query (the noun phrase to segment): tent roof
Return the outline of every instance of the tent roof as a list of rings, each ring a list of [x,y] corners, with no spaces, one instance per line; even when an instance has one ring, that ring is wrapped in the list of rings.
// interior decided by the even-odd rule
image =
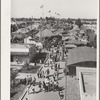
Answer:
[[[26,49],[24,48],[25,49],[19,48],[11,48],[11,55],[28,55],[29,51],[29,49],[27,47]]]
[[[62,40],[65,40],[70,39],[75,40],[75,37],[73,36],[69,36],[65,37],[62,37]]]
[[[78,46],[71,44],[70,46],[69,44],[64,46],[67,48],[74,48]]]
[[[72,30],[80,30],[78,26],[76,25],[75,24]]]
[[[82,25],[80,29],[86,31],[87,29],[87,27],[83,25]]]
[[[82,34],[86,32],[84,30],[79,30],[81,31],[78,33]]]
[[[65,42],[68,44],[73,44],[77,45],[84,44],[83,42],[76,40],[72,40]]]
[[[58,35],[62,36],[61,32],[57,31],[56,31],[52,33],[52,36],[58,36]]]
[[[88,61],[92,62],[96,62],[96,49],[95,48],[85,47],[77,47],[68,51],[68,56],[67,65],[71,65],[82,62],[90,62]]]
[[[18,38],[24,38],[25,36],[25,34],[19,33],[12,33],[12,36]]]
[[[40,34],[42,34],[42,37],[51,37],[52,36],[52,32],[48,29],[46,29],[41,32],[39,32],[35,35],[38,37],[40,37]]]
[[[13,33],[23,33],[24,34],[30,31],[28,28],[21,28],[16,31]]]

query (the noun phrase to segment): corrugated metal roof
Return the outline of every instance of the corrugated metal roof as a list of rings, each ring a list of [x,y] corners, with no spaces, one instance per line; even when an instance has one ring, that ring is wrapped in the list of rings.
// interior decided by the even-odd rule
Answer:
[[[70,65],[81,62],[86,62],[91,61],[96,62],[96,49],[95,48],[85,47],[77,47],[68,51],[68,56],[67,65]]]

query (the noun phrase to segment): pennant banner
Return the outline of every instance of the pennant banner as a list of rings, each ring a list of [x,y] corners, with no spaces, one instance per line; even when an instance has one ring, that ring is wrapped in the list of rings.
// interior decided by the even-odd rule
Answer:
[[[43,5],[39,7],[42,8],[43,8],[43,6]]]

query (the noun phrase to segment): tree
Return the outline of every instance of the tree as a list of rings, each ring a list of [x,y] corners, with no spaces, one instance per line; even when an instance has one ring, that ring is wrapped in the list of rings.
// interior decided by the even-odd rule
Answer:
[[[96,46],[97,37],[95,33],[94,34],[94,30],[88,29],[86,31],[87,34],[86,34],[88,38],[89,44],[89,46],[96,48],[97,44]]]
[[[15,32],[17,29],[16,25],[14,24],[13,26],[11,23],[11,32]]]
[[[80,28],[81,28],[82,24],[81,20],[78,18],[75,22],[76,25]]]
[[[14,71],[11,67],[10,72],[10,77],[11,83],[11,87],[14,85],[16,76],[18,75],[18,71]]]
[[[67,20],[68,24],[73,24],[73,22],[69,17]]]
[[[35,45],[34,45],[30,47],[29,50],[29,62],[33,62],[32,61],[34,58],[36,54],[36,52],[37,50]]]

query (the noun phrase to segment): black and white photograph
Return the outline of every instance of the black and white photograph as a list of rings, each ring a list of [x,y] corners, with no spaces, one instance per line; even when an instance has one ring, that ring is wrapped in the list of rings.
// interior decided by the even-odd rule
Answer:
[[[97,18],[98,18],[97,11],[97,0],[11,0],[10,23],[9,27],[10,27],[9,37],[10,45],[10,49],[9,54],[10,52],[9,67],[9,82],[10,80],[9,89],[9,100],[97,100],[97,70],[98,66],[97,65],[97,52],[98,46],[97,39],[98,41]]]

